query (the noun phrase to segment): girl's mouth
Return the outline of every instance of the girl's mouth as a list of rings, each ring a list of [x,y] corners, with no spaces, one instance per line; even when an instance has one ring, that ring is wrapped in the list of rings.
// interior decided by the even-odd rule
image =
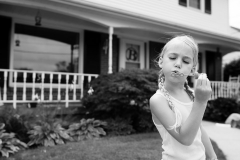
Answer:
[[[198,79],[199,75],[199,73],[197,72],[193,73],[195,74],[189,75],[185,74],[178,71],[172,71],[171,76],[176,77],[181,77],[188,76],[192,76],[196,79]]]
[[[176,77],[178,76],[182,77],[186,74],[184,74],[178,71],[172,71],[171,76]]]

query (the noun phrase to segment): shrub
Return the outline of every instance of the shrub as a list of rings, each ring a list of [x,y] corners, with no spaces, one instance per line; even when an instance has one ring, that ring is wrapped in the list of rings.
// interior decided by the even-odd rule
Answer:
[[[1,154],[4,158],[5,155],[5,157],[9,157],[10,152],[11,153],[15,153],[19,151],[21,149],[27,148],[27,145],[23,142],[16,138],[14,133],[7,133],[4,129],[5,125],[6,124],[2,123],[0,125],[0,148]]]
[[[124,70],[120,72],[115,73],[106,75],[101,75],[90,83],[94,90],[93,95],[89,95],[85,94],[84,98],[82,100],[83,106],[87,107],[85,112],[90,113],[86,116],[93,117],[99,119],[113,119],[116,117],[123,119],[130,118],[131,123],[130,125],[138,132],[143,132],[148,126],[152,127],[151,115],[149,111],[149,99],[156,91],[158,87],[157,86],[158,72],[155,70]],[[143,122],[146,117],[148,121],[145,122],[145,127],[141,128],[140,122]],[[147,126],[146,122],[148,122]]]
[[[40,121],[42,122],[37,122],[39,123],[35,125],[32,127],[34,128],[27,132],[30,134],[30,140],[28,143],[29,146],[39,145],[48,146],[54,146],[58,144],[64,144],[67,140],[71,140],[71,137],[70,137],[65,129],[61,127],[62,126],[58,123],[49,123],[45,121]]]
[[[229,98],[217,98],[219,99],[212,100],[208,102],[208,105],[205,112],[204,117],[205,120],[209,120],[217,122],[225,122],[229,115],[233,113],[240,113],[240,106],[236,101],[235,99]]]
[[[131,124],[130,126],[131,122],[129,119],[122,119],[118,117],[119,118],[112,119],[108,119],[106,120],[107,124],[106,127],[104,127],[108,135],[111,136],[128,135],[134,133],[135,133],[135,131],[132,126]]]
[[[35,110],[35,120],[30,123],[31,127],[29,131],[28,132],[30,140],[28,143],[29,146],[36,146],[40,145],[47,146],[53,146],[66,143],[66,141],[71,141],[72,139],[69,135],[66,129],[62,127],[61,122],[56,117],[58,113],[58,109],[56,108],[51,108],[47,105],[43,103],[39,103],[37,108]]]
[[[16,138],[26,143],[29,141],[28,135],[27,133],[28,129],[28,125],[26,117],[28,115],[22,115],[19,113],[19,109],[17,109],[17,110],[10,106],[3,106],[2,108],[1,106],[0,117],[0,123],[4,123],[5,124],[5,128],[6,132],[10,133],[10,132],[14,133]],[[30,113],[28,116],[32,116]]]
[[[97,138],[101,136],[102,135],[106,135],[106,133],[103,129],[103,128],[101,127],[106,126],[106,122],[100,121],[101,120],[89,119],[82,119],[81,118],[80,123],[74,123],[69,126],[68,132],[71,137],[73,137],[74,140],[79,141],[87,139],[91,139],[97,137]]]

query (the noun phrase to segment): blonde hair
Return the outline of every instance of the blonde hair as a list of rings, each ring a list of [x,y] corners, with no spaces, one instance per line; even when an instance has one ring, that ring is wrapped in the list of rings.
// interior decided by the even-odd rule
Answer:
[[[158,57],[158,58],[163,57],[163,56],[165,53],[169,45],[171,45],[171,42],[175,40],[178,40],[182,42],[186,45],[190,47],[192,49],[193,57],[193,66],[196,67],[198,63],[198,55],[199,49],[197,44],[193,38],[194,37],[192,37],[189,35],[180,35],[178,36],[177,36],[171,39],[166,43]],[[159,64],[159,59],[158,61],[158,66]]]
[[[160,61],[159,59],[163,57],[169,45],[173,45],[172,44],[171,42],[175,40],[179,40],[192,49],[193,57],[193,65],[194,69],[197,65],[198,63],[198,53],[199,51],[198,46],[192,37],[188,35],[180,35],[171,39],[166,43],[158,57],[159,58],[157,62],[158,62],[158,65],[160,68],[158,82],[159,89],[160,89],[163,93],[164,91],[166,96],[168,93],[165,89],[163,85],[163,84],[165,80],[164,73],[163,75],[162,69],[160,66]],[[177,133],[176,128],[180,126],[181,124],[182,117],[181,114],[175,106],[174,106],[169,97],[167,97],[170,109],[175,113],[176,121],[174,125],[168,127],[167,129],[169,130],[174,129]],[[190,98],[194,101],[194,96],[193,92],[188,85],[188,81],[186,79],[186,81],[184,84],[185,89]]]

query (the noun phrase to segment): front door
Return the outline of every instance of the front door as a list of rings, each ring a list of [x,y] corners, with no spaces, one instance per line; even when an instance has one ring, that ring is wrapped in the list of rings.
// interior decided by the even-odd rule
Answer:
[[[120,53],[119,57],[120,57],[119,69],[144,69],[145,66],[144,61],[144,42],[140,41],[133,40],[127,39],[121,39]]]

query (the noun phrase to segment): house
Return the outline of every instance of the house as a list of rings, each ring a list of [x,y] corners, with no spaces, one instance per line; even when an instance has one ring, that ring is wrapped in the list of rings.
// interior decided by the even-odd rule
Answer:
[[[213,98],[219,97],[223,93],[220,87],[229,85],[223,81],[222,58],[225,54],[240,50],[240,33],[236,26],[231,26],[229,22],[229,5],[232,0],[136,0],[132,1],[126,0],[48,0],[44,1],[36,0],[0,0],[0,18],[1,24],[0,35],[0,78],[2,101],[5,103],[13,103],[16,108],[16,103],[24,103],[34,101],[34,96],[38,91],[44,101],[61,101],[66,103],[79,101],[83,94],[85,86],[89,87],[91,80],[102,74],[117,72],[123,69],[129,69],[133,68],[148,69],[156,67],[153,61],[157,56],[167,39],[172,36],[178,34],[189,34],[194,37],[199,46],[200,51],[199,56],[199,64],[198,68],[199,72],[206,72],[211,81],[214,91]],[[69,87],[75,88],[70,91]]]

